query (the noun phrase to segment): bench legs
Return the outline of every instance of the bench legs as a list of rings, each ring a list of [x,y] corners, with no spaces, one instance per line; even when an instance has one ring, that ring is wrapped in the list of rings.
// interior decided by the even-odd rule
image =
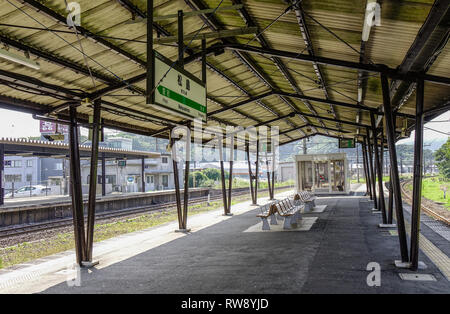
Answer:
[[[290,221],[291,219],[291,227],[294,228],[294,229],[298,227],[297,219],[296,218],[295,213],[292,217],[291,215]]]
[[[283,229],[292,229],[291,222],[291,217],[285,217],[284,220]]]
[[[313,208],[311,205],[312,205],[311,202],[306,202],[305,205],[305,212],[311,212]]]
[[[297,221],[302,220],[302,218],[301,214],[300,209],[296,211],[295,216]]]
[[[270,224],[273,225],[278,225],[277,218],[275,215],[276,214],[274,214],[270,216]]]
[[[260,219],[262,219],[262,230],[270,230],[270,226],[268,222],[267,218],[264,217]]]

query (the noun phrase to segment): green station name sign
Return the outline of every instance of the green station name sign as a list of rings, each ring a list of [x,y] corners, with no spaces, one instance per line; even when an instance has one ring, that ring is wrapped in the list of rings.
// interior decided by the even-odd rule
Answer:
[[[172,62],[159,54],[155,52],[155,84],[159,84],[156,88],[154,95],[154,105],[159,109],[172,114],[193,120],[200,119],[206,123],[207,117],[206,88],[204,83],[192,74],[176,66],[172,66]]]

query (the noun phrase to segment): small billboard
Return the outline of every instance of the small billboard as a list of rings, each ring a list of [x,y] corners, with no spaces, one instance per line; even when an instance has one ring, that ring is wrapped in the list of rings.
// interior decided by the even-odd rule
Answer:
[[[40,120],[40,133],[43,134],[54,134],[58,133],[63,134],[67,134],[69,133],[69,129],[67,125],[58,124],[54,122],[51,122]]]
[[[353,139],[346,139],[340,138],[339,141],[339,148],[344,148],[342,149],[349,148],[355,148],[355,140]]]

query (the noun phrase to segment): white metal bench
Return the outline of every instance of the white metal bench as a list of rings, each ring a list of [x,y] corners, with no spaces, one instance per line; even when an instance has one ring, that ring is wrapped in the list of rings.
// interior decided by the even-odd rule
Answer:
[[[308,211],[312,211],[312,210],[315,206],[315,201],[316,197],[311,193],[306,191],[302,191],[296,195],[300,196],[299,197],[299,199],[305,206],[305,212]]]
[[[274,204],[270,203],[260,207],[261,213],[256,216],[260,218],[261,218],[263,223],[262,228],[262,230],[270,230],[270,227],[268,221],[269,216],[271,219],[270,224],[273,225],[278,225],[277,220],[275,216],[276,212],[274,209],[272,205]]]

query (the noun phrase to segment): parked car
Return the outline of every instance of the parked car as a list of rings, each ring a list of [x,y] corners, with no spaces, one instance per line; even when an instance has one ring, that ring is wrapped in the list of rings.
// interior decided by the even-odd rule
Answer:
[[[18,189],[14,191],[14,197],[26,197],[35,196],[46,195],[46,193],[50,194],[51,190],[51,188],[41,185],[35,185],[33,186],[25,186]],[[5,194],[5,198],[12,198],[13,196],[12,192],[8,192],[10,193]]]

